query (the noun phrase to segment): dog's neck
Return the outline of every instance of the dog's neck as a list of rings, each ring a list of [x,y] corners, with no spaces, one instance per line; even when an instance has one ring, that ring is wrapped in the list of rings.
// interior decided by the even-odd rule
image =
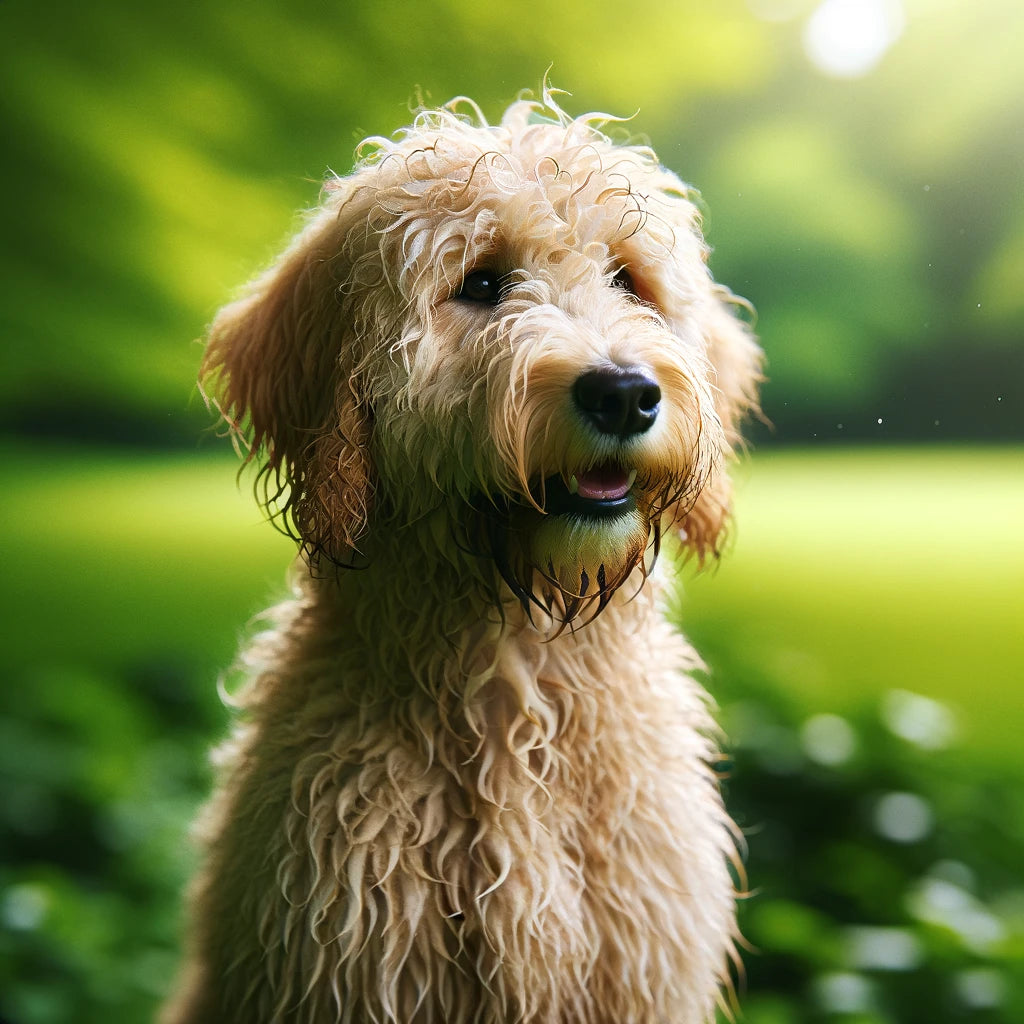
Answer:
[[[576,664],[580,646],[589,644],[594,633],[588,624],[594,608],[566,624],[542,606],[522,605],[490,563],[476,554],[438,542],[428,521],[411,528],[369,536],[361,551],[367,567],[310,574],[307,566],[299,565],[302,613],[311,626],[300,631],[320,648],[311,659],[316,662],[345,660],[345,668],[378,681],[392,680],[391,692],[373,695],[400,703],[420,697],[463,711],[500,681],[514,692],[514,700],[526,711],[539,698],[535,691],[547,665]],[[618,635],[631,635],[650,614],[663,589],[657,571],[649,579],[638,569],[627,579],[600,613],[600,629]],[[582,680],[564,678],[560,668],[550,678],[560,688],[582,685]],[[516,680],[529,680],[529,694]],[[363,704],[366,694],[352,694]],[[587,689],[602,682],[590,680]]]
[[[244,658],[252,681],[237,702],[270,731],[286,721],[301,733],[311,728],[332,735],[340,729],[358,757],[369,757],[384,737],[460,780],[459,787],[497,806],[518,806],[538,821],[555,787],[568,784],[563,774],[582,759],[595,780],[611,762],[623,728],[643,731],[651,715],[649,649],[652,642],[668,653],[674,670],[699,664],[691,649],[677,640],[666,643],[671,626],[656,610],[665,589],[657,571],[645,577],[638,569],[612,597],[596,622],[579,621],[558,632],[558,623],[535,610],[532,620],[510,590],[497,608],[477,557],[397,531],[365,545],[368,567],[315,575],[303,561],[296,564],[296,597],[273,612],[277,629],[255,637]],[[617,656],[629,637],[644,637],[635,658]]]

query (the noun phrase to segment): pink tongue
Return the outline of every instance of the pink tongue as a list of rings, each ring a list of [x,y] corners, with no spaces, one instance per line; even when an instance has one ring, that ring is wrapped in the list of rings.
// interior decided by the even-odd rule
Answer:
[[[629,490],[629,474],[619,466],[604,465],[596,467],[577,476],[579,497],[591,500],[616,500],[625,496]]]

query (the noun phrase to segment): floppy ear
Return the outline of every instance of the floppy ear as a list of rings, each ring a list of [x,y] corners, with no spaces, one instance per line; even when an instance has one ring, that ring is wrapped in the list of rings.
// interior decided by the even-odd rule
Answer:
[[[284,530],[301,541],[308,556],[343,560],[365,529],[372,496],[371,469],[367,452],[371,426],[368,411],[355,374],[352,298],[343,296],[345,224],[352,221],[342,197],[329,197],[324,207],[273,267],[254,281],[241,298],[222,309],[212,324],[201,370],[201,385],[246,453],[244,462],[259,461],[256,496]]]
[[[749,304],[733,295],[728,289],[718,285],[713,285],[714,301],[705,331],[708,355],[714,370],[715,406],[731,449],[742,445],[740,429],[747,416],[759,414],[758,390],[763,378],[762,372],[763,354],[751,330],[738,314],[739,310],[751,311]]]
[[[736,314],[737,308],[745,305],[722,286],[712,285],[712,298],[703,326],[707,356],[713,368],[712,382],[715,412],[722,426],[724,440],[710,478],[682,523],[684,543],[702,565],[709,555],[717,557],[720,553],[732,505],[732,488],[728,469],[737,448],[742,446],[741,427],[746,415],[759,413],[758,388],[762,379],[762,353],[750,329]]]

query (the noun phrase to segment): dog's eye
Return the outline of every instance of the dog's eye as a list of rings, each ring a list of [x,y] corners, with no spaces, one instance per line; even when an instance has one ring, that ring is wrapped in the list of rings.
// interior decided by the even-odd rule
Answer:
[[[634,280],[627,267],[620,267],[616,273],[612,281],[613,287],[619,288],[627,292],[635,297],[639,297]]]
[[[495,271],[488,269],[481,269],[470,273],[466,276],[456,297],[462,299],[474,302],[493,305],[498,303],[501,298],[504,287],[504,278]]]
[[[623,290],[639,303],[650,308],[658,310],[658,303],[643,278],[635,278],[624,265],[618,269],[611,281],[612,287]]]

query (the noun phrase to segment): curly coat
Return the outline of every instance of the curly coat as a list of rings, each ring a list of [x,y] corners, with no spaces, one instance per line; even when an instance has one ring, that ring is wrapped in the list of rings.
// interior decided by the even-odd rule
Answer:
[[[206,862],[191,891],[191,954],[165,1024],[325,1022],[682,1022],[710,1020],[735,955],[734,832],[716,787],[714,728],[705,693],[692,677],[701,660],[666,619],[665,557],[654,563],[663,539],[703,559],[717,556],[729,510],[728,464],[743,415],[754,406],[761,356],[729,293],[712,281],[690,191],[645,148],[611,143],[601,114],[569,119],[546,94],[544,104],[517,102],[494,127],[466,100],[423,113],[397,138],[367,140],[352,175],[327,182],[322,203],[280,260],[214,320],[203,369],[206,388],[260,469],[260,497],[301,543],[293,591],[243,653],[239,725],[219,753],[220,785],[201,822]],[[589,373],[602,392],[587,399],[579,381]]]

